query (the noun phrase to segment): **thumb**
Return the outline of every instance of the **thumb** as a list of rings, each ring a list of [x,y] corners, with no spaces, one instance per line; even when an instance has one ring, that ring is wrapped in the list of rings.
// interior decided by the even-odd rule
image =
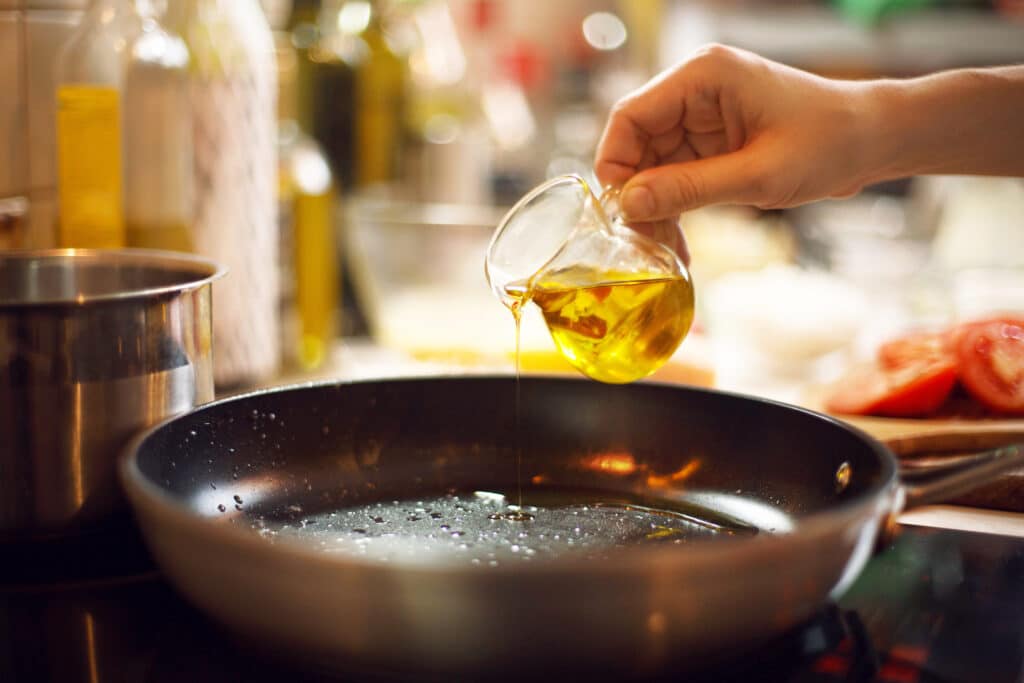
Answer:
[[[756,203],[755,189],[760,186],[752,162],[754,156],[745,149],[736,152],[695,160],[650,168],[635,175],[624,185],[620,200],[620,206],[626,220],[644,222],[673,218],[684,212],[706,205],[721,203]]]

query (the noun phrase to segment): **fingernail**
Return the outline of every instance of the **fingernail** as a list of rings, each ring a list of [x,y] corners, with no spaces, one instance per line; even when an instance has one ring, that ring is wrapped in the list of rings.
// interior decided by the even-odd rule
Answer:
[[[635,186],[625,190],[620,199],[620,206],[626,220],[640,220],[650,217],[654,211],[654,198],[649,189],[643,186]]]

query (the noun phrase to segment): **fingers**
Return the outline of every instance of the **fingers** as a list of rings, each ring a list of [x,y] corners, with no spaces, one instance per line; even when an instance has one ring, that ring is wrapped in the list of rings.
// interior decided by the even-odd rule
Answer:
[[[661,166],[642,171],[634,176],[625,184],[620,199],[620,206],[624,216],[629,222],[648,222],[674,218],[686,211],[706,205],[722,203],[745,203],[758,205],[764,202],[762,177],[755,165],[756,153],[749,149],[699,160]]]
[[[670,138],[681,138],[681,123],[684,112],[684,99],[675,89],[664,83],[672,73],[664,73],[618,103],[611,113],[598,145],[595,161],[595,172],[602,185],[620,186],[641,169],[652,138],[668,134]]]
[[[597,177],[603,187],[611,186],[620,187],[641,168],[644,155],[647,150],[647,136],[624,115],[613,114],[609,120],[598,146],[594,168]]]
[[[662,161],[685,143],[683,130],[690,134],[706,134],[723,129],[721,92],[741,89],[751,68],[749,63],[760,59],[744,51],[719,45],[709,45],[699,50],[677,66],[662,72],[639,89],[617,103],[610,114],[596,152],[595,171],[602,184],[620,186],[644,167],[643,158],[649,146]],[[727,146],[734,150],[740,146],[739,140],[729,140]],[[699,155],[706,156],[703,144]],[[739,129],[734,126],[728,130],[734,132]]]

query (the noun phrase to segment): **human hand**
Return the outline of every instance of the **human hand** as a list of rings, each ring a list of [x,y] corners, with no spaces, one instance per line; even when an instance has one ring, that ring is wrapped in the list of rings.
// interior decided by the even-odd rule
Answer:
[[[783,208],[822,198],[850,196],[870,180],[868,154],[872,111],[866,87],[856,82],[829,80],[764,59],[746,51],[715,45],[704,48],[690,59],[660,75],[616,104],[612,111],[597,150],[595,172],[603,185],[622,186],[621,207],[626,219],[643,232],[664,232],[666,222],[674,223],[680,213],[711,203],[742,203],[764,208]]]

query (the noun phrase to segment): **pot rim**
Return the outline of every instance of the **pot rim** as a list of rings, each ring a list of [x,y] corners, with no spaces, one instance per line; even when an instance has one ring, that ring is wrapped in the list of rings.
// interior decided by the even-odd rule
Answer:
[[[0,300],[0,310],[27,309],[50,306],[79,306],[100,303],[129,301],[185,292],[201,288],[228,274],[228,268],[215,261],[194,254],[164,250],[129,248],[103,249],[56,248],[52,249],[16,249],[0,253],[0,267],[9,262],[36,260],[51,262],[101,263],[147,265],[157,268],[176,267],[190,273],[194,273],[195,277],[175,284],[130,289],[109,293],[68,297],[53,297],[30,300]]]

